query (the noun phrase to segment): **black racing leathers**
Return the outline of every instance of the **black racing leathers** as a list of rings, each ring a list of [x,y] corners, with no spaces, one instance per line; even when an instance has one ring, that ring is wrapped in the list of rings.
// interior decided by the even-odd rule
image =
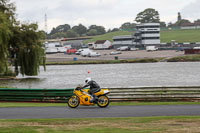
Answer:
[[[88,82],[83,88],[89,87],[90,86],[89,94],[91,94],[94,98],[98,98],[93,94],[95,93],[99,91],[100,91],[100,86],[94,81],[92,80]]]

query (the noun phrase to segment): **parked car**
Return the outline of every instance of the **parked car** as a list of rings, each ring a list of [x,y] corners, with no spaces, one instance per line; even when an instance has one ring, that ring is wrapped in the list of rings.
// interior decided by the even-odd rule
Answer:
[[[91,51],[92,52],[88,53],[88,57],[98,57],[102,55],[100,53]]]
[[[57,47],[57,52],[62,53],[66,52],[67,48],[63,47]]]
[[[200,47],[195,47],[192,49],[200,49]]]
[[[140,49],[133,47],[132,47],[131,46],[130,51],[136,51]]]
[[[75,52],[76,55],[80,55],[81,53],[81,51],[85,50],[83,49],[78,49],[77,52]]]
[[[74,54],[78,51],[75,49],[69,49],[65,52],[68,54]]]
[[[155,51],[159,49],[155,46],[146,46],[146,51]]]
[[[116,49],[118,51],[125,51],[130,50],[130,47],[126,46],[123,46]]]
[[[121,54],[121,52],[119,51],[113,51],[109,54],[112,55]]]
[[[90,49],[83,49],[80,53],[80,55],[84,57],[88,56],[89,53],[92,52]]]
[[[54,54],[58,52],[57,48],[51,47],[53,48],[50,47],[48,48],[46,48],[45,51],[46,54]]]

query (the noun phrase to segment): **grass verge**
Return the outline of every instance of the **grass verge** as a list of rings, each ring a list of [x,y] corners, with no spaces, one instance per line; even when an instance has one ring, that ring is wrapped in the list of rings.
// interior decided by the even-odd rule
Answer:
[[[194,55],[190,55],[175,57],[171,58],[166,61],[170,62],[189,62],[200,61],[200,54],[196,54]]]
[[[87,64],[110,64],[125,63],[151,63],[158,62],[164,58],[147,58],[145,59],[135,59],[119,60],[104,60],[88,61],[76,61],[60,62],[47,62],[46,65],[72,65]]]
[[[111,101],[110,106],[132,106],[149,105],[185,105],[200,104],[200,102],[112,102]],[[0,102],[0,108],[3,107],[49,107],[53,106],[57,107],[58,105],[58,107],[67,106],[67,103],[32,103],[16,102]]]
[[[72,133],[95,133],[93,132],[102,133],[162,133],[164,132],[175,133],[191,132],[191,133],[195,132],[199,132],[200,118],[200,116],[188,116],[168,117],[163,116],[159,117],[148,117],[126,118],[98,118],[76,119],[42,119],[8,120],[0,120],[0,132],[3,133],[59,133],[65,133],[63,132]]]

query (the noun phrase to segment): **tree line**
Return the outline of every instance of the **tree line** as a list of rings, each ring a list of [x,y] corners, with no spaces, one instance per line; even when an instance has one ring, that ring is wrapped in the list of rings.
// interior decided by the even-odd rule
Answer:
[[[136,23],[156,23],[160,23],[160,27],[163,28],[179,27],[186,24],[191,24],[192,22],[186,19],[182,19],[181,15],[182,14],[178,13],[177,20],[175,23],[169,22],[167,25],[166,22],[160,20],[160,17],[159,12],[152,8],[148,8],[138,13],[135,19],[135,23],[127,22],[123,24],[118,28],[108,29],[108,31],[105,30],[105,27],[101,26],[93,25],[89,26],[89,28],[81,24],[72,27],[68,24],[60,25],[55,28],[54,27],[48,35],[47,33],[47,38],[62,38],[73,37],[88,36],[92,36],[101,35],[106,33],[118,31],[122,30],[129,31],[133,31],[136,27]],[[198,19],[193,22],[195,23],[200,23],[200,19]]]
[[[20,73],[23,75],[37,75],[39,71],[39,67],[41,63],[43,63],[45,68],[45,58],[44,49],[42,48],[43,44],[43,40],[45,39],[45,35],[43,31],[38,31],[38,25],[34,23],[22,23],[16,19],[16,15],[15,10],[16,9],[15,5],[8,0],[0,0],[0,76],[10,76],[17,75]],[[13,71],[9,69],[9,66],[14,66],[15,72],[14,74]]]

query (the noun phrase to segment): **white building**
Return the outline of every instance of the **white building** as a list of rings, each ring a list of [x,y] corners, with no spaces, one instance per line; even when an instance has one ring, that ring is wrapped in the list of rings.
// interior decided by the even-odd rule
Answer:
[[[134,35],[136,39],[136,40],[134,41],[138,43],[146,46],[147,45],[155,45],[160,44],[160,24],[158,23],[142,23],[144,24],[140,24],[136,26],[137,31],[136,31],[135,35]]]
[[[108,49],[112,47],[112,43],[108,40],[97,40],[93,45],[93,49]]]
[[[143,24],[138,24],[136,27],[136,33],[132,34],[134,35],[118,36],[114,36],[113,39],[113,47],[116,48],[123,46],[125,46],[134,47],[139,45],[140,46],[156,45],[160,44],[160,24],[158,23],[141,23]]]
[[[123,46],[127,46],[132,47],[134,43],[135,45],[136,43],[134,41],[134,36],[130,35],[125,35],[123,36],[114,36],[113,39],[113,44],[114,48],[117,48]]]

